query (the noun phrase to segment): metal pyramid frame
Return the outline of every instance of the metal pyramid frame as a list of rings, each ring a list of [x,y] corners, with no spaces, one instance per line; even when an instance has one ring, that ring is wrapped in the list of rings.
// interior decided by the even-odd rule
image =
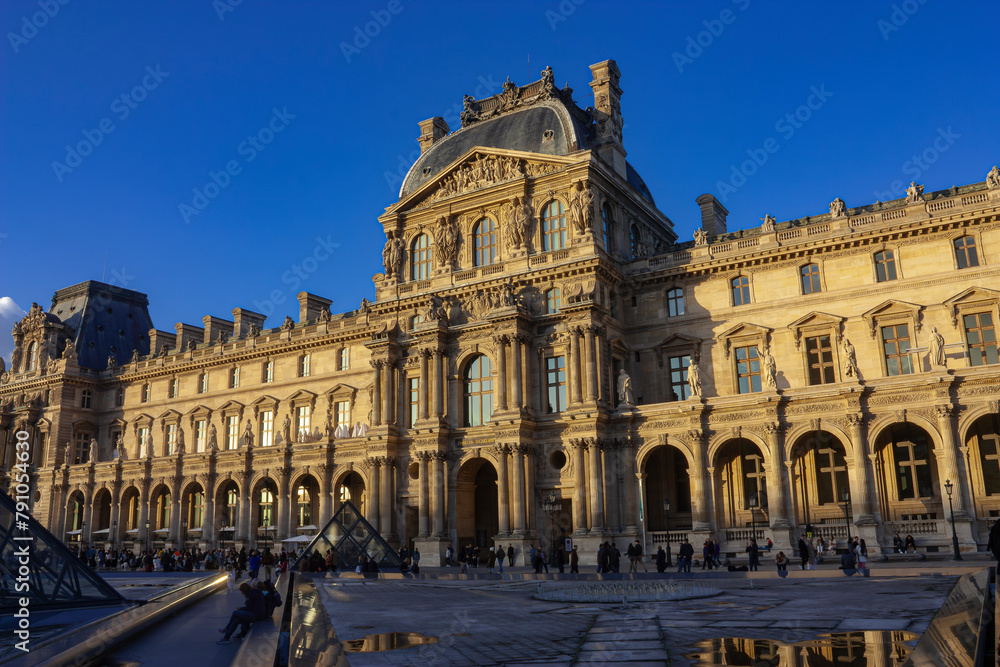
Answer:
[[[5,612],[21,608],[20,598],[29,598],[31,609],[58,609],[82,606],[127,605],[132,604],[69,550],[67,546],[37,522],[22,503],[19,511],[18,504],[6,493],[0,490],[0,611]]]
[[[398,569],[402,562],[394,550],[370,524],[350,501],[345,501],[328,523],[315,536],[292,566],[292,570],[300,570],[301,565],[317,551],[325,559],[327,550],[332,549],[337,554],[340,568],[354,569],[361,560],[361,556],[366,553],[378,563],[380,569]]]

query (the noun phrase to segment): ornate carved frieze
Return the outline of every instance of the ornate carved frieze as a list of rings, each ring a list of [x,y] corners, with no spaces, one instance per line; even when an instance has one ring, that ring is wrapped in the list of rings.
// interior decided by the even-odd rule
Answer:
[[[472,159],[441,180],[438,188],[430,197],[432,201],[470,192],[486,187],[524,177],[534,177],[553,172],[560,168],[558,165],[528,161],[523,159],[506,156],[481,155],[477,153]]]

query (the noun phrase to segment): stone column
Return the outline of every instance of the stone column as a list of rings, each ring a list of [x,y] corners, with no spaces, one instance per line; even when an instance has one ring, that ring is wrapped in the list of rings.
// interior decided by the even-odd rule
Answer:
[[[213,548],[215,544],[215,490],[214,486],[215,474],[209,474],[206,478],[204,487],[205,497],[201,537],[207,548]]]
[[[119,522],[121,514],[120,510],[121,498],[121,485],[119,480],[116,480],[111,490],[112,496],[109,529],[111,529],[108,535],[108,541],[110,541],[119,549],[121,545],[118,536],[122,531]]]
[[[140,488],[139,519],[138,526],[139,532],[136,536],[140,536],[145,540],[150,540],[151,537],[146,530],[146,522],[149,521],[149,505],[150,481],[147,476],[141,481]],[[65,508],[66,503],[64,499],[62,506]]]
[[[181,512],[180,493],[181,479],[175,480],[174,488],[178,492],[171,492],[171,518],[168,535],[170,540],[173,545],[178,545],[180,542],[180,516]]]
[[[428,398],[430,381],[430,377],[428,373],[428,359],[430,355],[429,350],[424,349],[419,352],[420,360],[419,401],[419,418],[423,420],[427,419],[429,415],[429,402]]]
[[[369,494],[366,520],[370,523],[375,530],[381,532],[379,520],[380,494],[380,472],[381,462],[379,458],[374,457],[367,460],[371,468],[370,479],[370,492]]]
[[[533,390],[528,394],[534,403],[533,408],[539,414],[544,414],[546,410],[546,403],[544,394],[545,380],[540,378],[544,370],[544,365],[541,348],[536,348],[534,355],[526,355],[526,357],[530,356],[529,369],[527,376],[529,379],[529,384]]]
[[[444,508],[446,500],[445,490],[444,465],[446,455],[442,453],[437,452],[432,455],[433,487],[433,495],[432,536],[440,539],[446,536],[446,527],[444,519]]]
[[[525,483],[525,499],[526,529],[529,533],[535,530],[535,518],[534,514],[536,510],[534,474],[535,466],[535,447],[532,445],[523,445],[524,449]]]
[[[591,526],[589,531],[593,534],[602,535],[605,527],[603,502],[602,465],[601,467],[600,449],[595,439],[591,439],[588,443],[589,453],[589,491]]]
[[[93,513],[93,498],[94,486],[92,482],[88,482],[83,488],[84,498],[84,503],[83,530],[80,536],[81,544],[91,544],[91,536],[93,529],[92,519]]]
[[[384,375],[383,386],[383,408],[384,424],[389,425],[393,424],[395,420],[394,406],[395,408],[394,363],[390,360],[386,360],[383,366]]]
[[[510,510],[508,498],[508,458],[509,446],[505,445],[497,445],[495,449],[499,462],[498,475],[498,500],[499,522],[499,534],[503,537],[508,537],[510,533],[510,525],[509,514]]]
[[[588,403],[597,400],[597,375],[594,344],[594,328],[589,326],[584,328],[585,338],[585,372],[586,376],[585,383],[585,399]]]
[[[515,443],[512,447],[513,457],[513,501],[512,505],[513,519],[512,523],[515,537],[524,537],[526,529],[524,501],[525,497],[524,452],[523,446]]]
[[[573,533],[578,536],[587,534],[586,489],[585,478],[585,461],[586,441],[575,439],[570,442],[573,452],[574,492],[572,507],[574,529]]]
[[[580,366],[579,362],[580,356],[579,349],[580,327],[573,327],[570,332],[570,357],[567,361],[567,367],[568,369],[567,378],[570,383],[569,392],[569,402],[572,404],[577,404],[581,402],[580,391]]]
[[[382,422],[382,399],[381,376],[381,368],[384,362],[381,360],[374,360],[369,362],[374,370],[373,385],[372,404],[373,422],[372,426],[379,426]]]
[[[392,535],[394,535],[392,518],[393,512],[394,489],[393,478],[395,470],[395,459],[386,457],[381,468],[380,511],[380,520],[379,529],[382,534],[383,538],[387,539]]]
[[[319,487],[319,522],[315,523],[322,529],[329,522],[333,515],[333,503],[334,503],[332,486],[333,482],[332,476],[333,466],[323,463],[317,467]]]
[[[289,480],[291,469],[283,467],[278,469],[278,481],[277,504],[278,504],[276,528],[275,543],[280,544],[283,539],[289,537],[289,528],[295,524],[291,517],[295,503],[292,502]]]
[[[768,508],[770,514],[771,526],[772,530],[785,530],[791,527],[788,516],[783,470],[783,450],[781,440],[781,427],[776,423],[772,422],[765,425],[770,453],[770,460],[767,466],[769,491]]]
[[[863,416],[859,413],[847,415],[851,439],[854,451],[854,463],[853,476],[856,480],[855,489],[856,495],[852,502],[858,522],[875,523],[873,510],[869,488],[870,484],[867,465],[868,457],[866,443],[862,433]],[[840,497],[840,489],[834,489],[838,501]]]
[[[251,514],[251,493],[249,487],[251,476],[244,474],[241,481],[240,488],[240,508],[238,534],[234,539],[241,539],[249,542],[250,538]]]
[[[623,527],[620,520],[622,504],[619,492],[620,488],[618,481],[621,469],[620,444],[614,440],[602,440],[599,445],[602,452],[599,456],[599,461],[603,457],[603,477],[602,481],[605,499],[604,507],[605,511],[605,524],[612,533],[618,531]]]
[[[704,479],[706,465],[705,458],[705,433],[700,429],[693,429],[687,432],[692,446],[694,464],[689,470],[692,495],[692,531],[710,531],[709,504],[707,494],[707,486]]]
[[[439,419],[443,417],[444,413],[444,385],[446,380],[445,376],[444,351],[436,348],[433,352],[435,359],[435,378],[434,415]]]
[[[461,425],[460,411],[461,389],[458,375],[449,376],[447,419],[448,425],[452,428],[459,428]]]
[[[507,410],[507,388],[508,382],[506,366],[506,351],[508,338],[505,334],[494,338],[497,348],[497,361],[498,373],[496,390],[497,394],[498,410]]]
[[[430,455],[428,452],[418,452],[416,456],[419,464],[418,481],[419,481],[418,492],[418,534],[420,538],[427,538],[429,534],[429,497],[428,462]],[[421,356],[422,360],[426,361],[426,356]]]
[[[623,472],[622,481],[625,493],[625,532],[634,533],[637,529],[638,519],[637,502],[635,449],[630,438],[623,440],[620,452]]]
[[[941,452],[938,458],[939,466],[939,482],[942,501],[945,513],[949,511],[946,505],[948,496],[945,490],[945,481],[950,480],[955,486],[952,496],[955,520],[968,520],[969,514],[965,505],[965,494],[963,490],[963,480],[958,472],[956,452],[958,446],[953,421],[955,410],[953,405],[948,404],[936,406],[939,427],[942,437],[942,444]],[[950,514],[944,518],[950,519]]]
[[[512,341],[512,363],[514,371],[514,376],[512,388],[512,395],[513,407],[520,411],[524,406],[522,395],[523,384],[522,365],[521,361],[522,357],[521,350],[524,340],[522,336],[515,336]]]

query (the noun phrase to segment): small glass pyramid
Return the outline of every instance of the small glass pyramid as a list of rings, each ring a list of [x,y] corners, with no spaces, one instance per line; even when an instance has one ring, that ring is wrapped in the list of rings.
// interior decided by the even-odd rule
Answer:
[[[311,559],[314,553],[319,555],[325,562],[326,552],[331,549],[338,555],[339,569],[354,569],[366,554],[378,564],[380,570],[399,569],[401,562],[396,552],[364,518],[350,501],[345,501],[332,518],[306,547],[291,569],[298,570]]]

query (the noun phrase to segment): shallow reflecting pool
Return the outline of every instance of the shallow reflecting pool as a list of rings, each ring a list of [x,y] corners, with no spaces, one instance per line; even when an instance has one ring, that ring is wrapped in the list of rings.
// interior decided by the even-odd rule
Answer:
[[[696,643],[685,656],[699,667],[709,667],[719,665],[741,665],[757,667],[882,667],[903,664],[921,636],[903,631],[859,631],[860,632],[824,634],[815,639],[792,644],[766,639],[733,638],[711,639]]]
[[[409,633],[394,632],[390,633],[371,634],[359,639],[341,641],[344,652],[381,652],[414,647],[439,642],[438,638],[427,636],[417,633]]]

